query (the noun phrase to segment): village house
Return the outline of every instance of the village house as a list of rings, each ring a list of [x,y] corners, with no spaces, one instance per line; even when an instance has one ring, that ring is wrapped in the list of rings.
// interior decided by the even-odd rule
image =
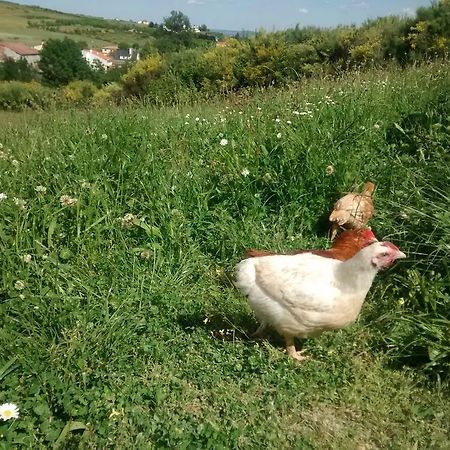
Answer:
[[[4,60],[5,59],[10,58],[16,61],[21,59],[25,59],[29,64],[33,65],[37,65],[40,58],[39,51],[33,48],[21,43],[15,42],[0,42],[0,59]]]
[[[117,65],[130,61],[138,61],[140,58],[139,52],[133,48],[125,48],[123,49],[118,49],[116,50],[112,53],[113,63]]]
[[[114,52],[118,49],[118,47],[117,45],[113,45],[111,46],[105,46],[101,48],[101,52],[105,54],[105,55],[109,55]]]
[[[82,54],[91,67],[95,68],[100,67],[107,69],[113,65],[112,60],[110,56],[98,51],[90,49],[83,49]]]

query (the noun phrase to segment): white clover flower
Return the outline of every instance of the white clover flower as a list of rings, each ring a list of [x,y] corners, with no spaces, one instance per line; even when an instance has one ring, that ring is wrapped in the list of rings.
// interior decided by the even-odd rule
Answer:
[[[135,224],[137,219],[134,215],[130,213],[126,213],[123,218],[119,219],[121,220],[121,226],[124,228],[130,229],[134,227]]]
[[[222,146],[226,146],[228,144],[228,140],[224,138],[222,140],[221,138],[220,145]]]
[[[296,111],[291,112],[295,115],[300,115],[300,112],[295,110]]]
[[[200,119],[201,118],[197,117],[196,116],[195,121],[200,121]]]
[[[89,189],[91,186],[91,184],[87,181],[83,179],[82,181],[81,179],[81,188],[84,189]]]
[[[24,262],[28,264],[30,264],[32,261],[32,256],[29,254],[25,254],[27,255],[22,255],[20,259]]]
[[[0,201],[6,200],[8,198],[6,194],[4,193],[0,193]]]
[[[68,195],[62,195],[59,200],[62,207],[69,206],[67,207],[72,207],[76,205],[78,201],[78,199],[77,198],[73,198]]]
[[[15,160],[14,158],[11,162],[13,166],[17,168],[19,165],[19,161]]]
[[[241,175],[245,177],[247,177],[250,173],[250,171],[246,168],[245,168],[241,171]]]
[[[25,200],[18,198],[14,197],[13,200],[15,204],[20,210],[24,211],[26,208],[27,202]]]
[[[328,165],[325,170],[326,174],[326,175],[331,176],[335,171],[335,167],[332,165]]]
[[[376,122],[373,126],[374,129],[379,129],[380,127],[381,126],[377,123]]]
[[[276,136],[278,137],[276,138],[281,138],[282,135],[280,131],[279,134],[278,132]]]
[[[140,254],[140,257],[143,259],[150,259],[150,258],[152,254],[152,252],[150,250],[146,249],[147,250],[143,250]]]
[[[277,117],[275,120],[276,123],[279,123],[280,121],[281,120]]]
[[[21,280],[17,280],[14,285],[14,288],[19,291],[23,290],[24,288],[25,290],[25,283]]]
[[[185,122],[185,125],[189,125],[189,122]]]
[[[101,136],[102,141],[103,140],[106,140],[108,138],[107,134],[103,133]]]
[[[261,107],[257,107],[257,110],[260,111],[262,110]]]
[[[288,124],[292,124],[293,123],[289,120],[288,119],[286,123]]]
[[[4,421],[6,421],[14,418],[15,419],[19,418],[19,410],[18,406],[12,403],[5,403],[1,405],[0,406],[0,419]]]
[[[35,190],[37,193],[44,194],[46,193],[47,189],[46,187],[39,185],[35,187]]]
[[[190,114],[188,114],[190,113],[186,114],[185,118],[190,118]]]

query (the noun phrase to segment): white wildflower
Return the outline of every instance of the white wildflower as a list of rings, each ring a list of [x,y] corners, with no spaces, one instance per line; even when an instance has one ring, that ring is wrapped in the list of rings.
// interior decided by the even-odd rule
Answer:
[[[295,110],[294,112],[293,110],[293,114],[296,115],[300,115],[300,112]]]
[[[19,161],[15,160],[14,158],[11,162],[13,166],[17,168],[19,165]]]
[[[106,140],[108,138],[107,134],[103,133],[101,136],[102,141],[103,140]]]
[[[373,126],[374,129],[380,129],[380,125],[377,123],[376,122]]]
[[[226,146],[228,144],[228,140],[224,138],[220,140],[220,145],[222,146]]]
[[[277,117],[275,120],[276,123],[279,123],[280,121],[281,120]]]
[[[47,188],[43,186],[39,185],[35,187],[35,191],[40,194],[45,194],[47,190]]]
[[[81,180],[81,188],[84,189],[88,189],[92,186],[91,185],[88,181],[85,180]]]
[[[73,198],[68,195],[62,195],[59,200],[62,207],[69,206],[67,207],[72,207],[76,205],[78,201],[78,199],[77,198]]]
[[[201,118],[197,117],[196,116],[195,121],[199,121],[200,119]]]
[[[20,210],[24,211],[26,208],[27,202],[25,200],[18,198],[14,197],[13,200],[15,204]]]
[[[289,120],[287,120],[287,124],[291,124],[293,123]]]
[[[121,226],[124,228],[130,229],[133,228],[137,220],[136,216],[130,213],[126,213],[122,219],[121,217]]]
[[[335,171],[335,167],[332,165],[328,165],[325,170],[326,174],[326,175],[331,176]]]
[[[6,194],[4,193],[0,193],[0,201],[6,200],[8,198]]]
[[[14,285],[14,288],[19,291],[23,290],[24,288],[25,290],[25,283],[21,280],[17,280]]]
[[[140,257],[143,259],[150,259],[150,258],[152,254],[150,250],[146,249],[147,250],[143,250],[140,254]]]
[[[245,168],[241,171],[241,175],[245,177],[247,177],[250,173],[250,171],[246,168]]]
[[[32,261],[32,256],[29,254],[25,254],[27,255],[22,255],[20,259],[24,262],[28,264],[30,264]]]
[[[19,418],[19,410],[18,406],[12,403],[5,403],[1,405],[0,406],[0,419],[4,421],[6,421],[10,419],[15,419]]]
[[[281,138],[282,135],[280,131],[278,134],[277,132],[277,138]]]

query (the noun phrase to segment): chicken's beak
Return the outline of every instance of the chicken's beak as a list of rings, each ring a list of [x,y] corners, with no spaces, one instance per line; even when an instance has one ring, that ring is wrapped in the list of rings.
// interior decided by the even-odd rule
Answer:
[[[394,258],[395,260],[399,259],[403,259],[406,258],[406,254],[402,252],[399,249],[395,255],[394,254]]]

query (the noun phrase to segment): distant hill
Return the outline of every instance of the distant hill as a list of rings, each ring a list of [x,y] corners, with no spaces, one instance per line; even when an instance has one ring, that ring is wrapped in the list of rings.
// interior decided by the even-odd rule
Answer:
[[[9,2],[0,1],[0,41],[18,41],[30,45],[39,45],[42,41],[52,38],[62,39],[67,37],[79,42],[83,42],[85,46],[93,48],[108,45],[123,43],[133,46],[141,47],[146,44],[150,45],[157,39],[161,39],[161,31],[136,22],[65,13],[35,6],[21,5]],[[163,38],[176,41],[176,36],[169,36]],[[198,37],[208,38],[204,35]]]

